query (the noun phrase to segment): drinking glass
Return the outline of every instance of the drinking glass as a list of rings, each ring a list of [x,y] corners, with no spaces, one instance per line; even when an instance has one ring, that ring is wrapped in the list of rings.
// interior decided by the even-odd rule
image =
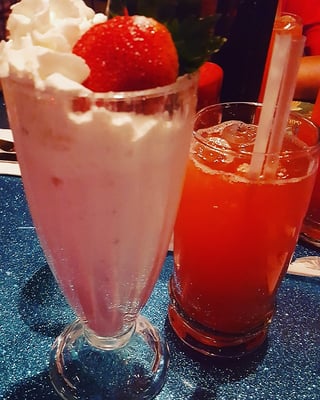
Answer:
[[[174,230],[174,272],[171,278],[169,288],[170,295],[169,320],[175,332],[187,345],[206,355],[221,357],[239,357],[254,351],[264,342],[275,309],[276,293],[295,249],[301,225],[309,203],[317,169],[319,152],[318,129],[312,122],[297,114],[290,114],[283,145],[280,153],[261,154],[253,153],[256,129],[261,111],[261,105],[253,103],[226,103],[208,107],[197,113],[184,187]],[[253,155],[263,158],[264,168],[257,178],[252,173],[252,163]]]
[[[196,106],[197,74],[180,77],[173,85],[142,91],[119,93],[94,93],[76,88],[36,88],[32,83],[11,77],[3,81],[4,93],[27,199],[36,230],[50,267],[64,295],[78,317],[56,340],[53,346],[50,363],[50,376],[56,390],[64,399],[152,399],[160,390],[164,382],[168,359],[167,345],[158,332],[139,312],[147,301],[158,277],[168,248],[182,186],[192,132],[192,124]]]
[[[301,229],[300,238],[306,242],[316,247],[320,248],[320,168],[318,168],[318,171],[315,184],[311,198],[308,210]],[[319,89],[314,106],[312,112],[311,118],[314,123],[320,126],[320,89]]]
[[[320,247],[320,171],[318,170],[316,181],[312,195],[307,213],[302,226],[300,234],[300,238],[304,241],[318,248]]]

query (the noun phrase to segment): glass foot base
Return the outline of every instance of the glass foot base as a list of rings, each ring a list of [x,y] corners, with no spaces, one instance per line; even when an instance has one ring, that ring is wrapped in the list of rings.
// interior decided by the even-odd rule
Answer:
[[[307,217],[304,222],[301,229],[299,238],[305,242],[314,246],[320,248],[320,223],[316,221],[309,217],[310,218]]]
[[[168,311],[168,316],[170,324],[176,334],[187,346],[200,353],[210,357],[227,358],[239,358],[249,354],[258,349],[266,341],[268,328],[271,321],[271,315],[264,325],[247,334],[239,335],[225,334],[221,332],[214,331],[204,327],[187,317],[179,308],[175,303],[175,300],[171,300]]]
[[[56,340],[53,346],[50,363],[50,377],[54,387],[63,399],[92,400],[117,399],[152,399],[159,393],[164,383],[169,360],[168,348],[156,329],[145,318],[138,316],[136,323],[136,328],[128,343],[122,347],[110,350],[103,349],[98,346],[93,346],[88,342],[84,326],[79,320],[68,326]]]
[[[316,247],[320,248],[320,241],[319,239],[315,239],[311,237],[304,233],[301,233],[299,237],[300,240],[304,241],[304,242],[312,245]]]

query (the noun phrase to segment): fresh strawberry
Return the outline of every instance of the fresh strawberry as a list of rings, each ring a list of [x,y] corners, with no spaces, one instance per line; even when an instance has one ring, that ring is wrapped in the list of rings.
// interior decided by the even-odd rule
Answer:
[[[171,84],[177,79],[178,71],[178,55],[170,33],[165,26],[153,19],[142,16],[117,16],[104,23],[98,24],[86,31],[74,46],[73,52],[85,60],[91,71],[89,77],[82,83],[88,88],[96,92],[141,90]]]

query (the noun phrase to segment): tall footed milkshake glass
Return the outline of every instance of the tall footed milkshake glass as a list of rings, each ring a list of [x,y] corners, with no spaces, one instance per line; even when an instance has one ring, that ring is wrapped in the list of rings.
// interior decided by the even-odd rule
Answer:
[[[54,386],[64,399],[151,399],[162,389],[169,360],[167,346],[158,331],[139,312],[147,301],[156,282],[166,254],[180,196],[187,159],[196,104],[197,74],[180,78],[173,85],[137,92],[91,94],[52,89],[40,90],[22,80],[9,78],[3,80],[3,88],[28,203],[39,238],[51,269],[65,296],[78,317],[54,342],[50,363],[50,375]]]
[[[243,356],[259,348],[265,340],[275,309],[277,291],[294,251],[301,225],[309,203],[318,163],[319,146],[318,129],[312,122],[297,114],[290,114],[282,147],[280,153],[252,153],[262,106],[252,103],[226,103],[208,107],[197,113],[183,192],[174,231],[174,271],[169,284],[170,303],[169,308],[169,320],[178,337],[190,347],[208,356],[235,358]],[[257,156],[263,160],[263,169],[257,177],[252,172],[252,160]]]

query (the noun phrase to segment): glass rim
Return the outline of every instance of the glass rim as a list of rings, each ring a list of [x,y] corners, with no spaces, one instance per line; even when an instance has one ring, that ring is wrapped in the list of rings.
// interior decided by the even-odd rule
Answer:
[[[288,120],[289,122],[290,116],[294,117],[297,122],[302,121],[309,125],[317,130],[318,136],[315,144],[308,145],[307,143],[303,142],[304,146],[300,149],[288,150],[277,152],[255,152],[252,150],[248,150],[240,147],[236,150],[222,145],[216,145],[208,142],[208,140],[201,135],[198,131],[194,126],[193,133],[193,137],[199,142],[211,149],[217,151],[225,151],[229,154],[235,155],[239,157],[246,157],[251,156],[254,154],[266,156],[271,156],[276,155],[283,158],[292,156],[293,154],[298,156],[303,153],[320,151],[320,127],[316,124],[310,119],[303,115],[298,112],[290,111]],[[216,109],[220,107],[238,105],[246,105],[258,108],[262,108],[263,104],[259,102],[247,101],[234,101],[230,102],[225,102],[213,104],[205,107],[198,111],[195,116],[194,121],[194,125],[199,117],[204,113],[211,109]]]
[[[155,88],[131,91],[121,91],[95,92],[79,84],[79,87],[65,90],[61,89],[61,87],[54,87],[53,85],[49,85],[42,87],[36,85],[33,78],[28,78],[25,76],[15,76],[13,75],[2,78],[2,81],[9,83],[12,82],[20,86],[22,90],[29,88],[38,93],[44,96],[54,96],[55,93],[63,94],[67,97],[73,98],[77,97],[95,100],[101,99],[109,101],[122,101],[132,99],[157,98],[166,95],[170,95],[188,89],[197,81],[199,72],[195,71],[196,72],[187,73],[178,77],[175,82],[168,85],[153,87]]]

